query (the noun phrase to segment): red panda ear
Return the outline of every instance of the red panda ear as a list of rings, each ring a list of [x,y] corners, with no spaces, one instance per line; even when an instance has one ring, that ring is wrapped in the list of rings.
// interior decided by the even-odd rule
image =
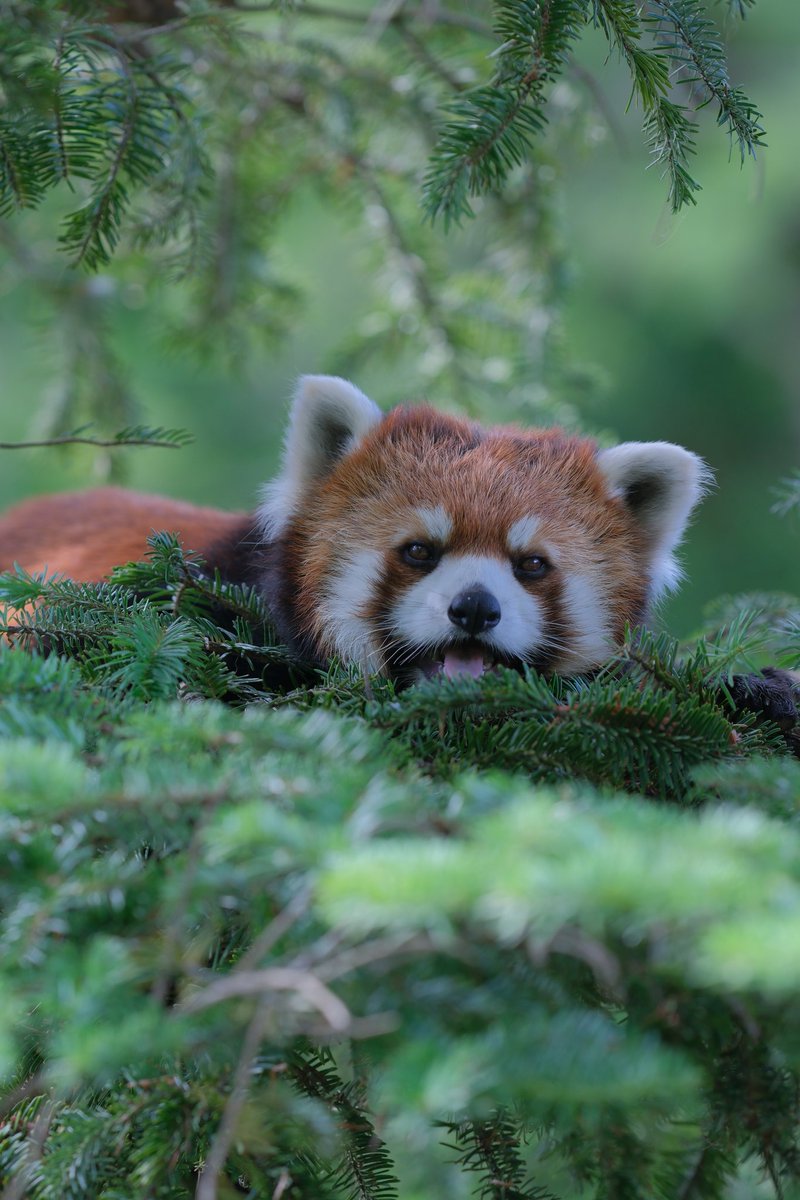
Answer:
[[[653,598],[675,586],[680,580],[681,572],[673,553],[681,539],[692,511],[713,480],[711,472],[701,458],[682,447],[667,442],[633,443],[624,443],[598,453],[597,462],[612,495],[620,498],[646,535],[651,557],[651,585]]]
[[[335,376],[307,375],[300,378],[290,412],[281,470],[278,476],[265,487],[258,515],[268,540],[278,536],[296,511],[309,487],[329,474],[338,461],[353,449],[365,434],[382,419],[382,412],[368,397],[348,381]]]

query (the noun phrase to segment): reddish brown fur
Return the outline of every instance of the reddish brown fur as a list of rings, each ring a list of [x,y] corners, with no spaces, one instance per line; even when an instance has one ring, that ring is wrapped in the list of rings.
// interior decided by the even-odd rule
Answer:
[[[638,620],[644,611],[647,587],[645,553],[641,530],[620,501],[609,499],[607,485],[595,462],[596,444],[589,439],[572,436],[560,430],[485,429],[423,407],[393,409],[307,498],[302,515],[290,525],[286,543],[295,614],[301,628],[320,638],[319,599],[340,547],[368,546],[389,551],[396,546],[398,529],[411,507],[444,505],[455,521],[449,548],[454,553],[504,554],[505,530],[519,518],[534,512],[540,520],[537,541],[558,545],[562,569],[595,570],[614,622],[613,636],[621,637],[625,621]],[[397,591],[403,582],[401,567],[392,558],[390,587]],[[537,593],[547,605],[547,588],[537,583]],[[408,528],[409,538],[424,532]]]
[[[179,534],[185,547],[202,553],[219,540],[228,537],[241,527],[244,515],[197,506],[169,498],[108,487],[85,492],[56,494],[28,500],[9,510],[0,519],[0,570],[9,570],[15,562],[30,572],[58,572],[78,581],[101,581],[115,565],[145,557],[147,537],[153,532],[165,530]]]

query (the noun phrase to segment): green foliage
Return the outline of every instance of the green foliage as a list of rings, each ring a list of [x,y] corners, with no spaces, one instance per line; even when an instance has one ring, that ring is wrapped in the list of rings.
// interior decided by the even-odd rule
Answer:
[[[577,1200],[579,1196],[726,1197],[728,1183],[755,1162],[779,1192],[797,1183],[797,938],[800,934],[800,773],[776,728],[734,712],[727,697],[732,674],[761,651],[764,627],[742,608],[683,653],[667,636],[633,631],[615,659],[593,680],[558,680],[507,672],[406,690],[335,667],[306,683],[274,637],[259,597],[210,577],[170,536],[156,535],[147,562],[119,568],[109,585],[90,586],[14,573],[0,583],[17,646],[0,648],[0,720],[0,1048],[7,1095],[0,1131],[0,1181],[35,1198],[161,1196],[286,1195],[321,1200],[459,1197]]]
[[[113,318],[169,282],[157,322],[169,345],[196,355],[224,354],[241,369],[253,344],[294,329],[304,289],[314,291],[273,247],[279,223],[298,196],[311,194],[357,235],[373,287],[366,318],[336,350],[335,371],[362,375],[377,359],[386,378],[399,363],[404,395],[434,393],[466,405],[570,421],[572,395],[586,387],[585,373],[566,363],[553,310],[565,273],[551,193],[563,149],[589,141],[597,122],[567,73],[577,41],[597,24],[627,64],[651,152],[664,167],[674,209],[693,199],[698,185],[689,172],[697,107],[713,98],[725,126],[745,152],[760,144],[759,116],[727,78],[725,58],[705,4],[651,6],[659,21],[628,0],[531,0],[493,5],[493,24],[461,7],[404,6],[386,15],[312,4],[268,5],[258,13],[200,4],[179,15],[165,0],[149,5],[151,26],[136,23],[137,5],[8,0],[0,6],[0,91],[5,101],[0,128],[0,209],[5,216],[3,281],[33,280],[38,310],[47,312],[59,383],[41,406],[39,436],[53,437],[91,420],[112,429],[141,422],[135,377],[113,348]],[[479,235],[464,233],[449,246],[418,220],[421,178],[425,208],[451,225],[471,210],[474,198],[493,197]],[[65,272],[49,230],[74,268]],[[602,86],[589,77],[591,95],[602,97]],[[89,281],[80,266],[104,271]]]
[[[156,187],[173,176],[173,188],[181,183],[177,172],[198,176],[203,152],[191,122],[188,96],[180,85],[187,68],[175,54],[142,52],[137,43],[118,38],[100,6],[48,2],[41,4],[4,3],[0,11],[5,31],[2,46],[1,82],[9,108],[0,125],[0,216],[39,203],[50,189],[59,184],[87,183],[83,202],[66,216],[60,241],[74,262],[93,268],[108,262],[119,240],[121,223],[137,187]],[[188,208],[192,197],[184,195],[181,202]]]
[[[221,582],[220,578],[204,576],[173,535],[155,534],[149,540],[151,555],[147,564],[129,564],[115,570],[108,585],[77,584],[61,577],[32,576],[21,569],[0,578],[0,603],[9,607],[0,611],[0,631],[27,645],[54,647],[73,654],[85,681],[96,691],[124,705],[131,700],[174,696],[179,683],[183,695],[243,701],[259,696],[263,687],[274,677],[278,682],[297,681],[308,675],[286,648],[276,642],[265,606],[253,589]]]
[[[737,139],[741,155],[754,154],[763,137],[760,113],[741,91],[730,86],[725,55],[716,29],[701,0],[677,0],[673,3],[654,3],[644,11],[630,0],[531,0],[522,4],[496,2],[495,28],[501,43],[495,58],[495,72],[491,85],[474,88],[448,106],[452,117],[442,130],[425,184],[427,210],[432,217],[442,212],[446,223],[471,214],[468,198],[501,188],[511,169],[524,159],[529,143],[545,124],[546,86],[563,69],[573,43],[587,22],[597,24],[625,61],[631,75],[632,95],[643,108],[645,135],[655,161],[665,168],[673,212],[692,202],[700,185],[690,175],[686,163],[694,151],[696,126],[685,103],[669,98],[676,81],[700,88],[704,104],[713,98],[719,106],[718,121]],[[648,48],[642,37],[651,28],[655,43]]]
[[[473,214],[467,198],[501,188],[511,169],[524,161],[530,142],[546,123],[543,110],[544,88],[562,68],[570,46],[586,16],[586,0],[524,0],[520,3],[498,0],[495,6],[495,31],[500,42],[492,84],[472,89],[446,106],[451,119],[441,132],[425,183],[427,211],[432,218],[441,212],[446,223]]]
[[[61,241],[75,262],[93,267],[110,261],[136,189],[147,188],[160,199],[144,228],[148,237],[162,238],[196,226],[204,186],[205,140],[195,116],[195,98],[184,82],[188,63],[173,51],[169,37],[144,39],[116,28],[96,5],[75,10],[51,0],[45,5],[5,5],[13,12],[14,32],[4,40],[0,68],[12,108],[1,129],[0,214],[38,203],[55,184],[83,179],[90,185],[84,202],[66,216]],[[676,69],[720,106],[718,119],[737,140],[743,155],[762,143],[761,116],[741,91],[730,86],[722,44],[704,2],[689,0],[654,3],[644,15],[630,0],[495,0],[494,11],[495,49],[492,82],[471,88],[446,103],[448,118],[432,156],[425,186],[428,211],[451,222],[471,212],[468,198],[501,188],[511,170],[527,157],[529,145],[545,124],[546,86],[563,71],[574,42],[588,22],[598,25],[625,59],[646,117],[646,127],[657,160],[666,166],[674,209],[692,199],[697,185],[685,169],[694,127],[683,104],[667,99]],[[233,39],[234,55],[241,54],[246,33],[213,9],[181,22],[207,54],[221,32]],[[302,5],[276,17],[294,52],[298,79],[309,85],[308,39],[297,38],[288,22],[304,14]],[[342,66],[338,49],[318,41],[312,50],[337,70]],[[20,87],[21,63],[35,55],[32,82]],[[641,35],[654,25],[656,45],[645,49]],[[303,98],[279,93],[278,100],[302,108]],[[402,13],[398,29],[412,38],[407,15]],[[441,64],[439,74],[453,85],[452,69]]]
[[[459,1152],[459,1164],[464,1170],[483,1174],[478,1195],[485,1200],[552,1200],[552,1194],[535,1185],[526,1184],[526,1167],[520,1153],[519,1141],[523,1135],[518,1123],[506,1113],[501,1113],[489,1120],[479,1121],[443,1122],[444,1127],[455,1141],[453,1148]]]
[[[700,0],[655,0],[651,7],[656,20],[674,36],[675,42],[671,47],[677,60],[683,62],[687,72],[687,82],[701,86],[707,94],[708,102],[715,101],[718,106],[717,123],[727,128],[731,138],[736,140],[742,160],[749,154],[755,156],[756,147],[763,145],[764,131],[760,123],[761,115],[740,89],[731,88],[724,51],[718,32]]]
[[[800,663],[797,600],[779,595],[726,599],[691,646],[637,630],[596,678],[567,680],[503,672],[404,691],[337,666],[314,673],[279,643],[259,595],[211,576],[171,536],[155,535],[148,562],[123,566],[102,586],[17,573],[0,578],[0,735],[0,1184],[8,1198],[210,1200],[235,1195],[290,1200],[467,1200],[607,1200],[789,1196],[799,1190],[797,944],[800,927],[799,776],[781,729],[733,708],[735,673],[773,662]],[[211,327],[239,358],[249,330],[281,332],[295,311],[296,289],[269,254],[274,226],[296,188],[309,179],[328,205],[365,213],[375,234],[375,305],[336,367],[360,372],[378,355],[414,370],[411,388],[528,417],[533,409],[569,421],[570,409],[529,393],[559,357],[552,312],[560,257],[548,206],[546,117],[563,138],[581,128],[554,94],[583,29],[596,24],[627,66],[652,152],[666,172],[673,209],[693,200],[694,109],[710,102],[743,156],[762,142],[759,114],[731,83],[707,4],[558,0],[494,5],[494,29],[465,7],[395,5],[369,13],[297,3],[248,14],[201,8],[143,28],[126,8],[47,2],[0,4],[0,182],[9,260],[1,270],[32,275],[63,330],[69,363],[46,427],[69,441],[179,443],[176,432],[140,426],[123,368],[108,348],[105,298],[116,283],[53,269],[25,210],[50,205],[72,262],[97,267],[114,255],[120,281],[169,277],[178,302],[164,320],[181,344],[206,350]],[[451,223],[492,192],[493,231],[446,250],[418,219],[416,192],[427,161],[427,208]],[[83,439],[83,421],[99,413],[124,435]],[[741,17],[751,0],[728,0]]]

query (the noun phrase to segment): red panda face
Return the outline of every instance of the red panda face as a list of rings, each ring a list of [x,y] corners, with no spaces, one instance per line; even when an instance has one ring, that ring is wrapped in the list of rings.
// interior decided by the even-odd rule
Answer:
[[[408,682],[437,674],[478,676],[498,663],[573,673],[593,668],[610,657],[627,623],[641,620],[652,595],[675,579],[672,550],[700,489],[702,464],[685,450],[661,442],[598,452],[594,442],[555,430],[485,429],[424,407],[395,410],[385,416],[345,381],[313,377],[303,381],[290,424],[284,472],[268,489],[262,516],[269,537],[280,545],[280,608],[295,637],[322,659],[339,658]]]

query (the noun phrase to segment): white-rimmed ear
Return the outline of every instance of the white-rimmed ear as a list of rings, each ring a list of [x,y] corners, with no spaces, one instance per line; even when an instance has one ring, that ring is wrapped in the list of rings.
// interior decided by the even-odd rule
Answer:
[[[382,419],[382,412],[368,397],[348,381],[335,376],[307,375],[300,378],[290,411],[281,471],[263,490],[258,516],[266,538],[270,541],[280,534],[300,505],[303,495],[311,485],[325,477],[342,457],[351,451],[368,431]]]
[[[607,481],[611,494],[622,500],[645,534],[650,554],[651,595],[655,599],[664,591],[675,587],[681,578],[681,571],[674,557],[674,551],[681,539],[692,511],[713,480],[710,470],[698,456],[679,446],[664,442],[630,442],[598,452],[597,462]]]

